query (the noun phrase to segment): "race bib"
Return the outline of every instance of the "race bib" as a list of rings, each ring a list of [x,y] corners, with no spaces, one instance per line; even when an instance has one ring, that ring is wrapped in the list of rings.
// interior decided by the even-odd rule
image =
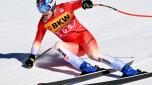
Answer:
[[[56,32],[66,26],[71,20],[73,16],[74,15],[67,12],[64,13],[58,17],[53,20],[49,22],[44,25],[46,29],[47,29],[55,33]]]

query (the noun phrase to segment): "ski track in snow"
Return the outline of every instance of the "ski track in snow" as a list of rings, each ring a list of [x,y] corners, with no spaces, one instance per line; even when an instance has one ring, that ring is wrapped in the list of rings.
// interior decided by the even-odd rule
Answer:
[[[44,57],[39,60],[32,69],[27,69],[22,66],[23,62],[29,54],[31,47],[32,43],[34,39],[37,28],[37,26],[40,16],[41,16],[37,9],[35,4],[35,0],[31,1],[25,0],[24,1],[18,0],[11,1],[0,1],[0,8],[1,12],[0,21],[0,36],[1,40],[0,47],[0,69],[1,67],[0,76],[1,76],[0,85],[35,85],[40,82],[48,82],[61,80],[71,78],[77,76],[80,72],[75,69],[70,65],[60,58],[58,57],[54,57],[50,51],[44,55]],[[122,14],[116,12],[110,9],[102,7],[97,7],[87,10],[80,9],[75,12],[76,16],[81,23],[88,28],[88,29],[96,38],[102,53],[106,53],[115,57],[119,57],[126,62],[131,60],[135,60],[132,66],[135,68],[138,68],[142,70],[151,71],[152,65],[151,61],[152,59],[152,47],[151,42],[152,44],[152,18],[147,18],[135,17]],[[129,0],[121,1],[111,0],[109,1],[93,0],[94,3],[101,3],[113,6],[119,9],[133,13],[142,14],[152,15],[152,4],[151,6],[152,1],[148,0],[133,0],[135,1]],[[55,42],[59,40],[56,36],[47,32],[43,41],[39,54],[43,53],[47,49],[55,44]],[[116,72],[112,74],[114,75],[105,76],[97,78],[84,82],[79,83],[75,85],[87,84],[92,83],[116,79],[122,74],[120,72]],[[150,78],[126,84],[127,85],[143,85],[150,82],[152,78]],[[85,60],[93,64],[96,64],[102,67],[108,67],[108,66],[93,61],[88,59]],[[57,3],[65,2],[70,0],[57,0]],[[134,58],[128,58],[130,57],[136,57]]]

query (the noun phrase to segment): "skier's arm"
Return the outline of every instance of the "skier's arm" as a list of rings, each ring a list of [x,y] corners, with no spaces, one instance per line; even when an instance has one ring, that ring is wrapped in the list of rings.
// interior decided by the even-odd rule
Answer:
[[[35,39],[32,46],[31,53],[32,54],[37,55],[37,53],[39,49],[44,36],[46,32],[46,28],[45,30],[44,26],[41,21],[40,21],[38,25],[38,28]]]
[[[39,49],[43,38],[45,33],[46,33],[46,29],[45,29],[43,24],[42,21],[43,20],[41,20],[38,25],[38,28],[35,39],[33,43],[32,50],[31,48],[31,53],[28,58],[25,62],[25,67],[29,68],[33,67],[33,64],[36,58],[37,53]]]

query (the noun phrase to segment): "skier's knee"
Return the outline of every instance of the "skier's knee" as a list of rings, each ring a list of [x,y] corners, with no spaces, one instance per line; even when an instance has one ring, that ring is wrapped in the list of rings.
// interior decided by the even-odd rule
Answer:
[[[97,61],[99,61],[99,55],[94,55],[92,54],[88,56],[90,59]]]

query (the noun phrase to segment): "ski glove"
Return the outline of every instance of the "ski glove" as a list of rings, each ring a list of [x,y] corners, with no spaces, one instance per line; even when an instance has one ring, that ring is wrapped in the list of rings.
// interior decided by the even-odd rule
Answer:
[[[36,56],[32,54],[30,54],[29,57],[25,62],[25,67],[30,68],[34,67],[33,66],[33,64],[35,60]]]
[[[84,9],[88,9],[93,7],[93,4],[91,0],[83,0],[82,3],[82,8]]]

